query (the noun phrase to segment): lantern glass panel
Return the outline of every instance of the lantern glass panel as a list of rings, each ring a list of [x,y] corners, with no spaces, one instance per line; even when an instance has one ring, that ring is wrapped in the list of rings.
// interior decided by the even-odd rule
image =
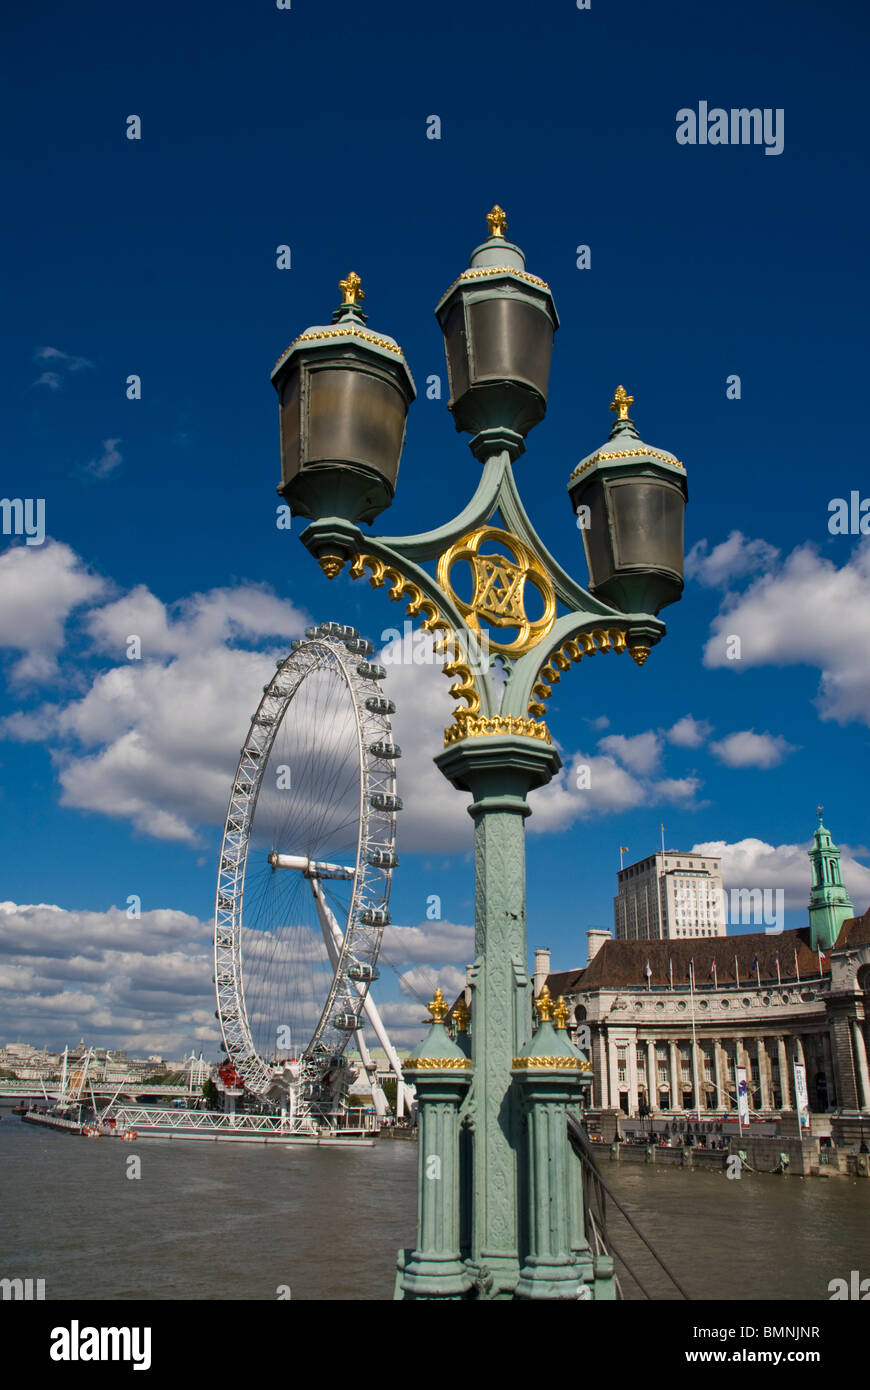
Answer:
[[[285,378],[281,388],[280,405],[282,471],[284,481],[288,480],[298,472],[300,465],[300,439],[299,372],[297,368]]]
[[[683,570],[684,504],[682,494],[676,486],[652,480],[634,479],[624,484],[612,484],[609,490],[615,541],[615,560],[617,569],[626,566],[646,566],[667,568],[681,575]]]
[[[388,381],[364,371],[326,368],[310,372],[309,388],[307,461],[313,463],[330,460],[338,460],[361,464],[377,470],[395,484],[404,434],[406,407],[401,393]]]
[[[447,318],[444,328],[445,343],[451,395],[455,400],[466,392],[469,386],[464,310],[461,301],[455,304]]]
[[[549,315],[522,300],[501,296],[469,304],[469,319],[473,348],[475,380],[488,377],[527,380],[546,398],[554,331]]]

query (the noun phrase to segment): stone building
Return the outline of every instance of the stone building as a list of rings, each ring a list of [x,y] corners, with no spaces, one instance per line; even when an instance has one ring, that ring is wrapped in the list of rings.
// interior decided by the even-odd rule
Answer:
[[[776,933],[762,932],[722,937],[616,940],[602,930],[588,932],[589,953],[586,968],[551,973],[548,950],[535,952],[535,994],[547,983],[553,996],[564,995],[574,1014],[575,1030],[588,1025],[594,1085],[590,1106],[629,1114],[721,1113],[736,1109],[735,1067],[746,1066],[752,1111],[767,1114],[794,1109],[794,1062],[805,1065],[810,1109],[870,1112],[870,1075],[868,1071],[868,1018],[870,1014],[870,909],[857,919],[842,882],[838,851],[820,818],[811,852],[812,878],[808,927]]]
[[[616,939],[660,939],[725,935],[726,929],[721,863],[718,857],[678,851],[663,851],[618,870],[618,893],[614,900],[614,925]]]

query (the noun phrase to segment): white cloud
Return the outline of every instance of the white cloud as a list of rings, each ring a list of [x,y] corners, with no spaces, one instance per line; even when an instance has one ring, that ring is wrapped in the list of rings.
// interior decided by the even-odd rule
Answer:
[[[769,569],[780,555],[777,549],[762,539],[748,539],[738,530],[733,530],[725,541],[716,546],[707,554],[708,541],[700,539],[692,548],[685,559],[685,574],[688,579],[694,579],[706,587],[726,587],[731,580],[742,578],[760,569]]]
[[[75,373],[84,369],[93,367],[93,363],[85,358],[69,354],[47,345],[34,353],[34,362],[52,362],[52,369],[44,371],[32,385],[36,386],[45,385],[51,390],[58,390],[62,387],[65,372]]]
[[[69,354],[50,346],[46,346],[36,351],[34,355],[34,360],[41,361],[46,361],[50,360],[66,370],[74,372],[93,367],[93,363],[86,358]]]
[[[664,735],[668,742],[676,746],[690,749],[699,747],[708,739],[712,729],[712,725],[705,721],[699,721],[689,714],[677,721]]]
[[[691,853],[721,857],[723,878],[726,889],[737,888],[783,889],[787,908],[805,910],[809,899],[811,880],[810,864],[807,855],[812,843],[811,837],[805,844],[783,844],[774,846],[758,838],[748,837],[737,842],[713,841],[693,845]],[[841,864],[843,880],[854,906],[856,915],[861,915],[870,904],[870,869],[860,862],[856,855],[867,851],[841,846]]]
[[[663,779],[656,784],[656,791],[660,800],[672,803],[692,803],[702,784],[700,780],[692,775],[676,779]]]
[[[382,938],[381,953],[386,964],[397,966],[417,962],[433,963],[470,962],[474,955],[474,930],[472,926],[442,920],[429,922],[413,927],[394,924],[386,927]]]
[[[452,1004],[465,984],[465,970],[457,966],[446,966],[418,965],[403,973],[399,980],[400,987],[404,993],[428,1004],[434,993],[435,987],[440,987],[448,1004]]]
[[[29,1038],[59,1049],[84,1037],[95,1045],[126,1048],[134,1052],[158,1051],[174,1059],[195,1046],[216,1050],[219,1034],[214,1014],[211,942],[212,924],[171,908],[143,911],[139,919],[128,919],[125,909],[111,908],[103,912],[67,910],[52,904],[20,905],[0,902],[0,1008],[6,1040]]]
[[[626,767],[639,774],[649,774],[658,766],[661,755],[661,741],[657,732],[649,731],[631,736],[609,735],[599,740],[599,748],[606,754],[611,755]]]
[[[121,438],[103,439],[101,455],[90,460],[84,467],[87,472],[98,478],[104,478],[110,476],[120,465],[124,461],[118,447]]]
[[[775,571],[757,580],[743,595],[727,604],[714,621],[704,653],[704,664],[711,668],[725,667],[736,671],[753,667],[804,664],[819,668],[822,676],[816,704],[822,717],[844,724],[854,719],[870,725],[870,593],[870,540],[861,540],[839,568],[808,544],[795,549]],[[729,659],[726,639],[734,634],[740,638],[740,660]]]
[[[50,740],[65,805],[130,820],[138,830],[157,838],[195,842],[199,825],[223,823],[232,772],[263,687],[274,672],[275,653],[246,650],[230,643],[278,638],[282,654],[291,635],[300,633],[307,618],[291,604],[252,584],[215,590],[167,607],[143,586],[91,612],[84,623],[97,653],[114,657],[118,664],[95,675],[86,694],[63,705],[47,704],[11,715],[0,724],[3,734],[21,741]],[[39,551],[18,547],[0,559],[0,640],[15,645],[24,630],[32,649],[25,659],[29,673],[52,665],[63,638],[63,623],[72,608],[104,593],[105,583],[87,574],[68,547],[52,544]],[[141,638],[141,660],[125,660],[129,636]]]
[[[74,552],[64,543],[49,541],[40,547],[12,546],[0,556],[0,646],[24,653],[11,672],[15,680],[44,681],[53,679],[57,672],[57,654],[63,646],[67,619],[74,610],[104,594],[107,586],[104,580],[92,574]]]
[[[45,371],[34,381],[33,385],[36,386],[44,385],[53,391],[61,389],[62,379],[59,373],[50,371]]]
[[[768,733],[756,734],[754,730],[735,731],[723,739],[710,745],[711,753],[727,766],[734,768],[755,767],[765,769],[779,765],[789,753],[796,750],[783,736]]]

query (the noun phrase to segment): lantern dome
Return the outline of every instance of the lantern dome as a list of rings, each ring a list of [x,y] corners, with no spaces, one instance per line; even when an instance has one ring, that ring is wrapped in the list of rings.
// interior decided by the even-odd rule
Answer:
[[[684,465],[670,452],[644,444],[627,412],[635,399],[619,385],[609,408],[617,414],[607,442],[581,460],[571,474],[567,486],[583,538],[590,575],[590,592],[625,612],[657,612],[679,598],[683,588],[683,521],[688,492]]]
[[[445,338],[450,394],[449,406],[458,431],[467,431],[476,436],[491,431],[509,431],[516,436],[513,454],[522,452],[524,435],[545,415],[554,334],[559,321],[547,282],[525,271],[525,256],[518,245],[506,240],[506,214],[497,204],[487,216],[491,236],[471,253],[470,264],[440,300],[435,312]]]
[[[314,325],[295,338],[276,363],[270,377],[280,398],[282,478],[277,491],[289,501],[292,513],[313,519],[338,515],[352,522],[371,521],[392,502],[404,439],[407,411],[417,392],[401,349],[392,337],[368,330],[361,302],[364,297],[359,276],[353,271],[339,284],[344,300],[332,316],[332,325]]]

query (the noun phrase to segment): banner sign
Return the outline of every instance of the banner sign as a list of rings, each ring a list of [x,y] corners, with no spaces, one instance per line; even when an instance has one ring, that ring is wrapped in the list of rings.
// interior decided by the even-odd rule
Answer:
[[[749,1096],[748,1092],[746,1068],[738,1066],[736,1069],[738,1117],[741,1126],[750,1124]]]
[[[810,1123],[808,1097],[805,1065],[794,1063],[795,1102],[801,1128],[809,1128]]]

